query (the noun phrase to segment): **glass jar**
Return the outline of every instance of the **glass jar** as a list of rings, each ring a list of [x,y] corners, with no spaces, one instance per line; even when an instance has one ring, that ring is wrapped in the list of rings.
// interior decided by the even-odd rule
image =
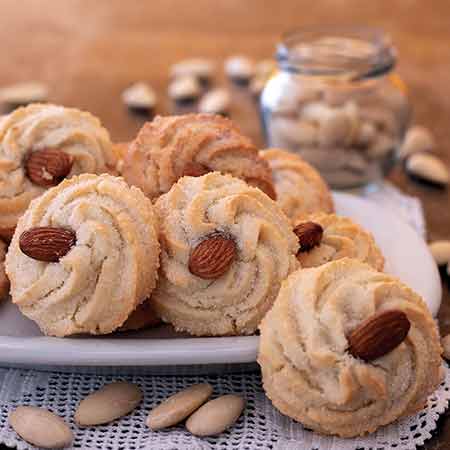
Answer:
[[[410,120],[411,110],[407,99],[405,85],[392,71],[396,61],[396,52],[388,37],[381,30],[365,28],[327,28],[296,31],[285,35],[277,50],[278,70],[267,83],[261,97],[261,116],[268,146],[288,149],[298,154],[317,168],[333,188],[350,188],[362,186],[382,178],[392,167]]]

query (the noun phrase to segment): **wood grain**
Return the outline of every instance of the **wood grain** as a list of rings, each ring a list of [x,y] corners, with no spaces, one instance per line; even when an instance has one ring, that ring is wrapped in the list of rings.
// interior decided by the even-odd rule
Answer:
[[[446,0],[423,1],[419,0],[382,0],[371,2],[356,0],[323,0],[314,2],[303,0],[266,1],[254,0],[183,0],[99,0],[95,1],[81,0],[0,0],[0,37],[2,55],[0,62],[0,86],[16,81],[41,80],[51,84],[51,101],[86,109],[99,116],[115,140],[127,140],[133,137],[143,122],[128,113],[120,102],[120,93],[129,84],[138,80],[148,80],[160,94],[159,113],[166,114],[174,109],[164,96],[167,86],[169,65],[185,57],[202,56],[214,58],[219,64],[229,53],[244,53],[257,59],[272,56],[277,40],[283,31],[303,26],[356,23],[384,27],[391,35],[399,50],[400,60],[398,71],[408,84],[416,122],[426,125],[435,133],[439,146],[436,152],[450,164],[449,144],[450,140],[450,2]],[[450,199],[448,190],[441,190],[417,184],[409,180],[400,168],[396,168],[389,178],[407,193],[419,197],[423,203],[430,239],[450,238]],[[255,104],[245,91],[233,89],[235,107],[231,114],[243,131],[253,138],[258,145],[263,145]],[[450,449],[450,423],[445,419],[439,433],[424,447],[428,449]],[[445,281],[445,293],[439,319],[443,334],[450,332],[450,295]]]

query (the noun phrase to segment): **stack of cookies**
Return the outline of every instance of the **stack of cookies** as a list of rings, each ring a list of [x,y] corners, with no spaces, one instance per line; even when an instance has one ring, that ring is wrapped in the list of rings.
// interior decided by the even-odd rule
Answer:
[[[335,215],[331,192],[317,171],[299,157],[281,149],[258,150],[228,118],[207,114],[158,117],[144,125],[132,143],[113,144],[99,121],[90,114],[60,106],[34,104],[14,111],[0,121],[0,234],[5,242],[11,241],[5,258],[6,243],[0,242],[0,296],[9,292],[14,303],[48,335],[103,334],[152,326],[164,321],[178,330],[198,336],[252,335],[260,328],[261,338],[259,357],[266,392],[279,410],[318,432],[349,437],[365,434],[408,414],[418,411],[440,382],[441,350],[437,328],[423,300],[398,280],[383,273],[384,259],[371,234],[349,219]]]

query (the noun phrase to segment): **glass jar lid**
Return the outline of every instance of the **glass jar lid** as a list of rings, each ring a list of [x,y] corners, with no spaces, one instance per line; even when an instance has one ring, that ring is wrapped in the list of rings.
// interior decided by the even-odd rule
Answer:
[[[314,75],[326,78],[341,78],[347,81],[355,81],[366,78],[370,78],[382,75],[390,71],[396,63],[396,52],[389,36],[379,29],[366,27],[326,27],[322,28],[316,28],[295,30],[284,35],[277,49],[277,59],[281,69],[310,76]]]

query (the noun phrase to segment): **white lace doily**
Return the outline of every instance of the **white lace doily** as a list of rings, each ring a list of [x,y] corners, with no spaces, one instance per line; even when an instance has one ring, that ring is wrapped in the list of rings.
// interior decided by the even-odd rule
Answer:
[[[168,377],[144,376],[115,377],[111,376],[96,376],[81,374],[51,373],[13,369],[0,369],[0,441],[21,450],[34,448],[18,437],[8,424],[8,415],[18,405],[33,405],[45,407],[64,418],[71,426],[75,436],[72,449],[145,450],[213,450],[296,450],[300,449],[341,450],[371,449],[388,450],[405,450],[414,449],[430,438],[439,416],[447,407],[450,396],[450,370],[446,367],[446,377],[439,389],[429,398],[427,408],[416,415],[381,429],[367,437],[355,439],[342,439],[323,436],[306,430],[299,424],[278,413],[264,394],[259,374],[212,376],[172,376]],[[144,423],[149,411],[168,396],[188,386],[205,381],[213,384],[215,396],[228,393],[238,393],[245,397],[247,403],[244,413],[233,428],[217,437],[200,439],[189,434],[182,425],[167,430],[151,432]],[[120,379],[139,384],[144,394],[144,401],[132,414],[108,425],[81,429],[74,425],[72,418],[79,401],[92,391],[105,384]]]
[[[122,377],[31,371],[12,369],[0,369],[0,442],[20,450],[34,448],[18,437],[8,424],[8,415],[17,405],[33,405],[45,407],[64,418],[76,434],[72,449],[95,450],[101,449],[112,450],[284,450],[411,450],[421,445],[430,438],[440,414],[447,408],[450,397],[450,370],[445,366],[446,377],[439,389],[429,398],[427,408],[418,414],[386,427],[367,437],[355,439],[342,439],[323,436],[304,429],[301,425],[278,413],[264,394],[259,374],[214,375],[206,376],[151,376],[137,375]],[[189,385],[206,381],[213,385],[215,396],[228,393],[237,393],[246,398],[247,405],[243,415],[232,429],[217,437],[200,439],[191,435],[181,426],[153,433],[144,425],[148,411],[170,395]],[[108,425],[82,429],[75,426],[72,419],[79,401],[92,391],[105,384],[121,378],[139,384],[144,393],[144,401],[132,414]],[[421,235],[425,236],[425,226],[421,206],[418,200],[404,195],[391,185],[383,184],[376,191],[364,193],[365,197],[394,211],[410,223]]]

